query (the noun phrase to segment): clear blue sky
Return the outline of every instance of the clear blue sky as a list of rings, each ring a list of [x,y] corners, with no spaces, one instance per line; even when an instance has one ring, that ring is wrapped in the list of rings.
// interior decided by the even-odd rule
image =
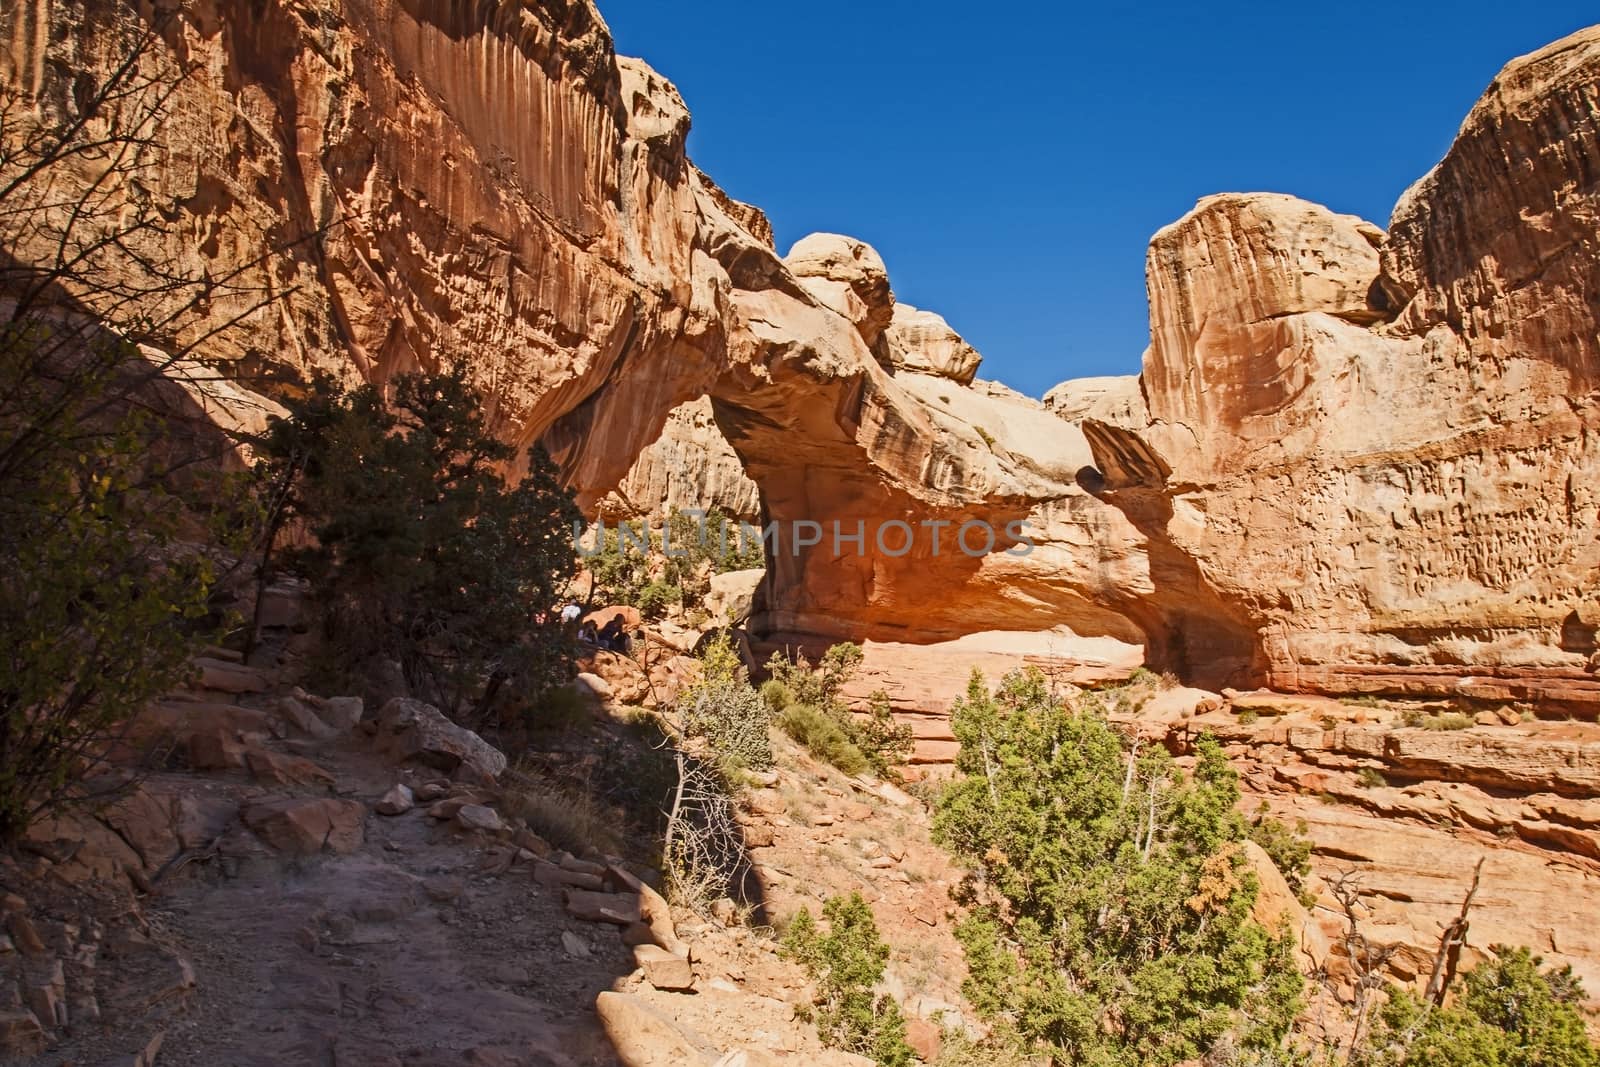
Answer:
[[[695,118],[689,148],[697,163],[734,196],[760,205],[773,219],[780,253],[814,229],[858,235],[881,251],[899,299],[940,312],[986,356],[980,372],[1034,395],[1071,376],[1136,372],[1148,335],[1142,261],[1149,236],[1210,192],[1263,190],[1291,193],[1385,224],[1397,196],[1441,157],[1469,108],[1504,62],[1600,19],[1591,0],[1473,0],[1400,6],[1368,0],[1154,4],[868,0],[598,0],[622,54],[642,56],[679,87]]]

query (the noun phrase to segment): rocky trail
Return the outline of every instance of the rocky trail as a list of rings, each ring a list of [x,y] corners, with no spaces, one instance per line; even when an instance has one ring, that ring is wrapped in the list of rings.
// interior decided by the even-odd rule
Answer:
[[[824,1048],[794,1010],[808,995],[803,973],[780,955],[771,927],[750,927],[751,918],[786,916],[835,892],[865,891],[895,952],[885,989],[913,1011],[912,1037],[933,1056],[943,1024],[962,1025],[956,948],[944,921],[950,870],[927,841],[922,804],[887,783],[845,777],[788,748],[770,786],[750,790],[741,815],[765,906],[756,915],[722,900],[705,918],[672,908],[650,887],[655,871],[591,849],[582,858],[549,845],[517,818],[516,785],[541,766],[579,775],[608,749],[573,738],[625,736],[624,711],[591,706],[586,727],[564,732],[525,766],[490,776],[505,758],[485,742],[414,701],[392,700],[373,716],[352,699],[323,700],[282,684],[273,673],[208,659],[199,686],[153,707],[145,732],[167,738],[171,755],[105,811],[41,823],[20,859],[0,864],[8,938],[0,946],[0,1059],[30,1067],[169,1067],[516,1065],[567,1067],[667,1063],[856,1065],[866,1061]]]

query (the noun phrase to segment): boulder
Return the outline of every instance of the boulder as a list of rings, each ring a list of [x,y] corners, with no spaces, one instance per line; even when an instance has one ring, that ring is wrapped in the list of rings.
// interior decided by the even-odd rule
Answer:
[[[268,672],[224,660],[207,657],[197,657],[193,663],[198,673],[196,688],[232,694],[262,693],[271,689],[271,679]]]
[[[293,855],[313,855],[326,849],[336,853],[354,852],[363,843],[365,807],[357,801],[328,799],[271,798],[249,802],[240,810],[244,823],[264,841],[279,851]]]
[[[925,1063],[935,1063],[942,1053],[942,1031],[937,1025],[923,1019],[913,1018],[906,1021],[906,1029],[905,1040],[915,1054]]]
[[[627,605],[610,605],[586,614],[581,621],[585,623],[593,623],[597,630],[602,629],[618,615],[622,616],[624,629],[630,634],[636,632],[643,624],[643,617],[637,608]]]
[[[497,813],[486,805],[466,804],[457,809],[455,821],[466,830],[494,833],[502,829],[504,824]]]
[[[364,713],[364,700],[357,696],[325,697],[309,694],[297,688],[292,695],[315,709],[318,718],[336,735],[348,733],[360,723]]]
[[[588,922],[603,922],[625,927],[642,920],[640,897],[632,894],[595,892],[577,889],[567,889],[564,894],[564,902],[567,912],[574,917]]]
[[[813,233],[795,242],[783,263],[823,305],[845,317],[856,329],[867,346],[873,348],[892,323],[894,302],[886,269],[880,255],[868,244],[852,237],[828,233]]]
[[[333,774],[309,759],[278,753],[260,747],[247,747],[244,753],[244,761],[253,779],[259,782],[276,785],[309,785],[332,786],[335,780]]]
[[[610,683],[598,675],[588,671],[581,671],[573,683],[581,698],[602,705],[611,701],[615,695],[615,690]]]
[[[675,1023],[671,1018],[639,997],[614,991],[602,991],[596,999],[596,1009],[617,1057],[625,1067],[712,1067],[716,1060],[713,1046],[703,1037]]]
[[[731,625],[738,625],[748,618],[752,609],[755,594],[765,576],[765,569],[755,568],[713,574],[709,580],[709,591],[705,599],[706,610],[715,617]]]
[[[634,946],[633,953],[636,967],[641,970],[646,981],[657,990],[680,991],[692,989],[694,984],[694,974],[689,959],[652,944]]]
[[[451,773],[463,769],[481,780],[493,780],[506,769],[506,756],[473,732],[452,722],[435,707],[414,699],[392,698],[380,710],[377,720],[379,746],[400,761],[415,761]]]
[[[1294,934],[1298,946],[1297,965],[1304,974],[1312,975],[1326,966],[1330,950],[1326,936],[1317,922],[1312,918],[1266,852],[1253,841],[1245,841],[1244,846],[1246,862],[1258,881],[1258,893],[1252,909],[1252,918],[1271,932],[1286,927]]]
[[[323,721],[316,711],[305,702],[293,695],[280,698],[276,706],[280,715],[301,733],[312,738],[325,739],[333,737],[339,732]]]
[[[972,382],[981,361],[981,355],[948,325],[945,319],[937,313],[918,309],[904,303],[896,303],[893,308],[892,320],[887,333],[890,361],[896,368],[947,378],[964,385]]]
[[[414,794],[408,786],[402,783],[394,786],[383,795],[374,806],[374,811],[380,815],[395,816],[405,814],[413,809],[415,802]]]

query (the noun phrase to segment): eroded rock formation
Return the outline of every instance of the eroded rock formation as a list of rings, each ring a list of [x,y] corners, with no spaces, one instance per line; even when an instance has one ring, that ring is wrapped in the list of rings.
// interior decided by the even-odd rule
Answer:
[[[628,520],[649,516],[658,519],[676,509],[718,509],[731,518],[756,523],[760,513],[759,489],[744,472],[744,466],[717,426],[709,397],[702,397],[673,409],[659,438],[642,452],[621,483],[599,503],[597,510],[602,520]]]
[[[616,57],[602,18],[587,1],[467,4],[451,0],[187,2],[151,23],[134,7],[96,7],[81,24],[60,7],[33,0],[5,11],[4,83],[47,119],[72,114],[78,100],[68,71],[106,71],[143,30],[157,35],[141,64],[152,74],[190,68],[159,129],[163,152],[125,195],[156,197],[174,220],[155,250],[187,274],[226,280],[174,344],[273,298],[198,354],[246,370],[327,368],[381,382],[412,367],[466,361],[508,440],[548,444],[591,512],[620,484],[624,501],[672,496],[658,466],[680,429],[710,430],[680,406],[699,397],[761,496],[754,510],[782,531],[752,623],[773,640],[849,638],[918,645],[969,638],[1071,649],[1078,639],[1114,639],[1195,680],[1338,690],[1468,689],[1486,699],[1541,697],[1590,713],[1596,706],[1597,448],[1596,105],[1600,31],[1586,31],[1509,65],[1473,110],[1447,158],[1400,201],[1389,231],[1282,195],[1213,196],[1154,238],[1148,264],[1152,341],[1139,382],[1064,385],[1046,406],[972,379],[978,355],[937,316],[897,305],[880,256],[859,240],[817,233],[779,258],[765,217],[721,191],[685,157],[689,112],[673,85],[639,61]],[[690,481],[747,495],[708,433],[708,453],[688,464]],[[671,417],[675,429],[629,475]]]
[[[1141,376],[1150,416],[1144,430],[1086,423],[1109,484],[1105,496],[1147,534],[1153,567],[1159,552],[1191,573],[1181,584],[1156,581],[1172,664],[1196,676],[1251,678],[1284,689],[1414,692],[1458,689],[1486,700],[1543,697],[1569,710],[1600,708],[1600,686],[1590,674],[1600,559],[1596,494],[1600,309],[1595,283],[1600,30],[1588,30],[1511,63],[1478,102],[1445,160],[1400,199],[1387,236],[1368,223],[1283,196],[1213,196],[1154,237],[1147,264],[1153,338]]]

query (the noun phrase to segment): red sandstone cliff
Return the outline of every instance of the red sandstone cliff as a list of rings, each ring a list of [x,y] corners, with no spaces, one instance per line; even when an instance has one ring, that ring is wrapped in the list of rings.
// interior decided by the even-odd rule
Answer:
[[[1596,115],[1600,31],[1587,31],[1511,64],[1472,111],[1448,157],[1401,200],[1388,231],[1284,196],[1213,196],[1154,238],[1148,263],[1152,335],[1137,398],[1124,386],[1054,390],[1051,408],[973,380],[978,355],[936,316],[897,305],[877,253],[847,238],[815,234],[780,258],[761,212],[728,198],[684,156],[689,113],[673,86],[640,62],[616,57],[603,21],[587,1],[191,0],[154,22],[142,7],[97,4],[86,22],[51,0],[29,0],[4,11],[0,79],[46,116],[72,113],[75,78],[105,71],[136,34],[153,26],[160,40],[143,61],[153,73],[189,69],[160,133],[164,154],[126,195],[156,197],[176,220],[162,252],[188,272],[234,277],[190,333],[224,321],[264,293],[278,299],[201,352],[244,373],[323,367],[380,381],[413,367],[462,359],[471,366],[507,439],[548,443],[591,509],[619,484],[652,497],[664,478],[637,459],[681,405],[701,396],[756,488],[766,520],[869,523],[867,552],[824,544],[774,557],[757,625],[772,634],[925,642],[966,638],[1050,657],[1085,637],[1136,646],[1196,679],[1338,689],[1466,689],[1488,697],[1542,694],[1589,713],[1596,707],[1597,451]],[[950,551],[949,533],[967,521],[1027,523],[1038,548],[1020,557],[1003,535],[981,559]],[[949,523],[940,554],[923,535],[903,557],[871,550],[871,527],[886,521]],[[743,493],[722,455],[687,476]]]

